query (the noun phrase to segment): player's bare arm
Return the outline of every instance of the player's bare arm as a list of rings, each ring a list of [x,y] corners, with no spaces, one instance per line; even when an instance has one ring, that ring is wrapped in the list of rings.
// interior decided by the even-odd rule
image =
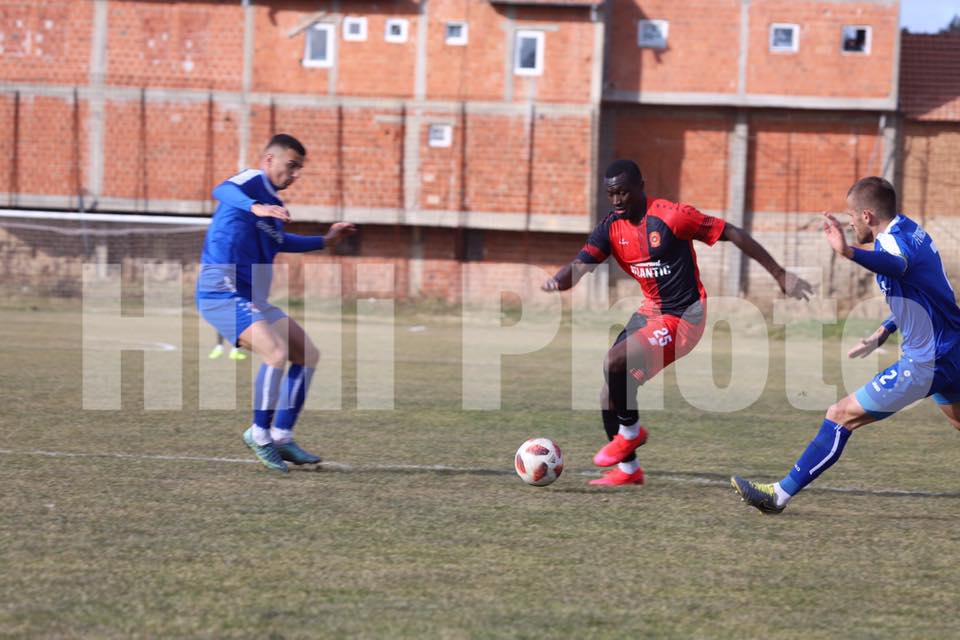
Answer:
[[[541,289],[548,292],[553,291],[564,291],[572,288],[585,274],[593,271],[597,265],[585,263],[576,259],[560,269],[553,277],[548,279],[541,285]]]
[[[353,223],[347,222],[337,222],[332,225],[324,237],[326,247],[332,247],[337,245],[345,238],[356,233],[356,227]]]
[[[875,332],[866,338],[861,339],[858,344],[848,351],[848,358],[864,358],[883,345],[891,333],[883,324],[875,330]]]
[[[848,245],[842,225],[833,214],[827,212],[823,212],[824,224],[824,232],[828,242],[831,247],[837,254],[849,259],[853,259],[853,249]]]
[[[813,290],[811,285],[804,279],[785,269],[747,232],[734,225],[727,223],[720,239],[731,242],[752,259],[762,265],[776,280],[782,292],[792,298],[808,300]]]

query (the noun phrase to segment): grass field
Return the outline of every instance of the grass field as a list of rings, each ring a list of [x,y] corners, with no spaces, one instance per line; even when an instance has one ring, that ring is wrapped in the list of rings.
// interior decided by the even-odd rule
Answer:
[[[783,474],[818,428],[823,411],[797,411],[785,400],[783,342],[771,341],[770,379],[762,397],[748,409],[722,414],[694,409],[679,396],[673,369],[665,374],[665,409],[642,414],[652,436],[639,457],[649,476],[645,487],[616,490],[589,489],[584,483],[596,474],[589,460],[603,438],[596,411],[570,411],[570,325],[546,350],[505,358],[503,408],[498,411],[461,411],[461,324],[454,318],[404,313],[396,323],[396,410],[355,410],[354,325],[345,317],[343,410],[305,412],[298,431],[301,444],[320,451],[332,465],[279,477],[254,464],[238,437],[247,424],[248,366],[238,373],[237,411],[198,411],[196,317],[184,317],[183,411],[143,411],[141,355],[124,354],[123,412],[81,410],[81,319],[75,310],[0,309],[0,380],[4,401],[0,450],[0,637],[541,638],[797,638],[956,637],[960,624],[955,604],[960,575],[960,488],[956,477],[960,439],[930,402],[854,435],[839,463],[777,518],[743,507],[726,482],[731,472],[770,480]],[[512,472],[512,453],[527,437],[550,436],[563,445],[567,467],[557,484],[542,489],[525,486]],[[838,338],[826,345],[827,383],[839,379]],[[717,338],[718,362],[723,362],[729,342]]]

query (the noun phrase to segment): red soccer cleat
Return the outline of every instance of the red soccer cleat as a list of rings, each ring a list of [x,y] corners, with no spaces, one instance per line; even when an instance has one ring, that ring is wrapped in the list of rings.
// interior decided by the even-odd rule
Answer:
[[[642,468],[638,468],[636,472],[629,474],[621,471],[618,466],[606,472],[601,478],[589,481],[588,485],[604,486],[641,485],[644,483],[644,472]]]
[[[607,444],[596,453],[593,459],[595,465],[603,467],[608,467],[617,464],[625,459],[640,446],[645,443],[648,435],[646,429],[640,426],[637,439],[629,440],[618,434]]]

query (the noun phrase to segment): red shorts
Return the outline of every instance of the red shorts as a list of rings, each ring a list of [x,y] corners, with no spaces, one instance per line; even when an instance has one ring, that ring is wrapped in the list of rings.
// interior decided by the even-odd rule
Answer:
[[[702,313],[700,323],[694,324],[674,315],[654,315],[646,316],[646,325],[631,332],[630,336],[642,346],[643,364],[642,368],[631,368],[630,373],[640,385],[655,376],[667,366],[687,354],[694,349],[703,335],[705,324],[705,314]]]

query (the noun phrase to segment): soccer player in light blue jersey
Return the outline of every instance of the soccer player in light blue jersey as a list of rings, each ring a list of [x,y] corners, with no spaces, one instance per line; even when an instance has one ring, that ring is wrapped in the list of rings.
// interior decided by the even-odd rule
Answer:
[[[305,161],[306,151],[301,143],[290,135],[278,134],[273,137],[263,151],[259,170],[246,170],[218,185],[212,193],[219,203],[205,237],[196,292],[197,307],[202,317],[233,345],[255,352],[263,361],[255,380],[252,426],[243,434],[243,441],[268,469],[287,472],[287,463],[304,464],[321,462],[319,457],[304,450],[293,439],[293,429],[304,403],[313,373],[319,360],[318,350],[299,324],[268,302],[274,257],[280,252],[306,252],[334,246],[357,229],[351,223],[334,223],[325,236],[302,236],[285,232],[282,225],[291,218],[278,194],[297,179]]]
[[[780,513],[790,499],[838,460],[851,433],[858,428],[886,418],[917,400],[932,396],[953,426],[960,430],[960,309],[935,244],[923,228],[906,216],[897,214],[896,192],[890,182],[878,177],[867,177],[856,182],[847,193],[846,216],[859,244],[875,242],[872,252],[848,246],[841,223],[832,215],[824,213],[826,238],[836,253],[875,273],[878,285],[885,295],[892,313],[873,334],[851,350],[848,357],[864,357],[881,345],[893,331],[901,332],[901,357],[896,363],[880,372],[868,384],[829,407],[819,432],[784,478],[775,484],[760,484],[735,476],[730,481],[745,502],[765,513]]]

